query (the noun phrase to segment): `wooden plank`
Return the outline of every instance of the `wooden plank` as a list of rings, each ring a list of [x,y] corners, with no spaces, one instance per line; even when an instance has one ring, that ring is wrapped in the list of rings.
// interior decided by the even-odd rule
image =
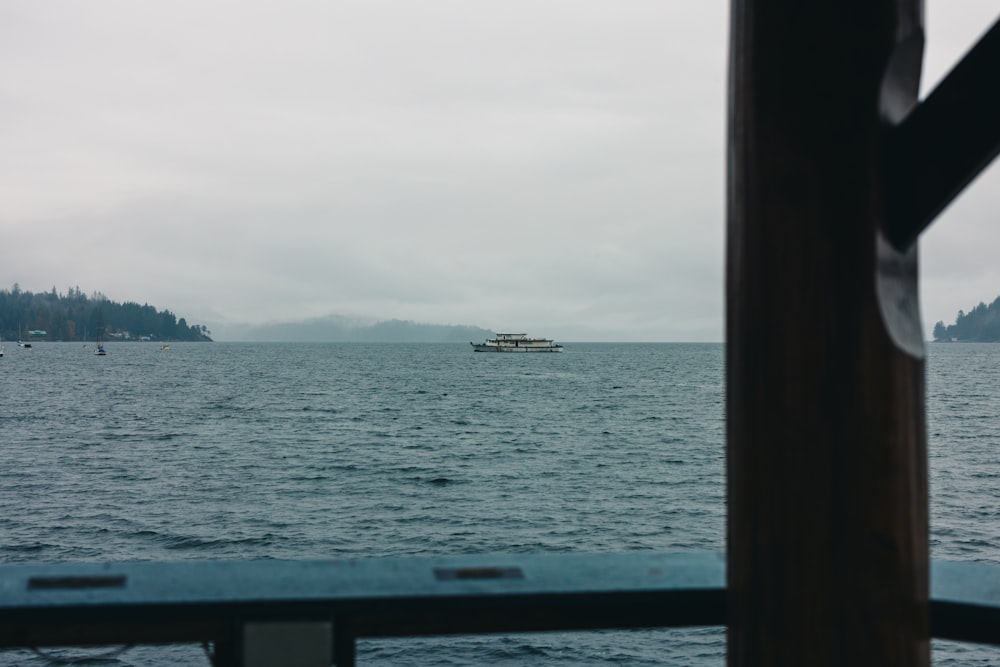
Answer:
[[[489,557],[374,559],[363,561],[236,561],[183,563],[20,565],[0,566],[0,647],[211,642],[219,664],[240,664],[239,646],[246,621],[334,618],[334,648],[339,664],[353,664],[355,638],[500,632],[723,625],[725,618],[724,560],[718,553],[650,554],[643,553]],[[1000,565],[963,562],[933,562],[932,571],[931,625],[934,637],[1000,644]],[[496,586],[437,577],[435,571],[443,567],[487,572],[499,562],[515,562],[530,579],[513,585],[502,576]],[[56,593],[58,580],[67,583],[63,594]],[[94,581],[89,593],[80,582]],[[39,577],[50,583],[38,588]]]
[[[244,621],[332,620],[338,637],[387,636],[706,625],[724,624],[724,558],[719,554],[632,554],[501,555],[318,561],[209,561],[205,562],[18,565],[0,565],[0,647],[46,646],[83,644],[230,641]]]
[[[891,132],[889,146],[889,164],[890,190],[888,235],[897,248],[907,248],[933,220],[1000,152],[1000,97],[997,93],[997,73],[1000,69],[1000,20],[998,20],[924,101],[918,106]]]
[[[879,238],[885,217],[885,129],[888,117],[903,114],[915,100],[921,38],[920,0],[803,3],[790,0],[736,0],[732,3],[727,273],[727,385],[729,665],[929,665],[927,499],[923,350],[916,297],[916,252],[899,253]]]

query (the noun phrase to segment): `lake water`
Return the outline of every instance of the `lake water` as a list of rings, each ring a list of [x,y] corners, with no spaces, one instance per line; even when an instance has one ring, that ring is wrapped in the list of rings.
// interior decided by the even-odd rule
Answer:
[[[30,350],[8,346],[0,365],[4,402],[0,417],[4,463],[0,471],[0,562],[222,559],[312,559],[503,552],[720,551],[724,549],[724,350],[721,344],[567,344],[564,354],[524,355],[473,354],[468,345],[264,344],[176,344],[167,352],[152,344],[111,344],[108,357],[96,357],[82,344],[40,343]],[[1000,345],[931,345],[928,390],[932,508],[932,558],[1000,562],[1000,463],[1000,389],[992,380],[1000,363]],[[364,641],[358,643],[360,665],[724,665],[724,631],[708,628]],[[208,664],[199,647],[137,647],[105,665]],[[935,665],[997,664],[1000,650],[936,641]],[[0,665],[43,665],[44,660],[26,651],[0,651]]]

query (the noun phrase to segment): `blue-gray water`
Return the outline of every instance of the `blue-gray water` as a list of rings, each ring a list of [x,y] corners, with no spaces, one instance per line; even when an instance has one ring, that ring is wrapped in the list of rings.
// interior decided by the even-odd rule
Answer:
[[[151,344],[111,344],[108,357],[96,357],[82,344],[38,344],[30,351],[7,344],[0,368],[4,399],[0,414],[4,465],[0,467],[0,562],[270,558],[305,559],[503,552],[701,551],[725,549],[723,346],[718,344],[568,344],[563,355],[474,355],[467,345],[261,344],[177,344],[167,352]],[[931,345],[928,367],[933,558],[1000,562],[999,465],[1000,388],[992,380],[1000,363],[1000,345]],[[359,642],[359,665],[723,665],[724,631],[707,629],[469,637]],[[197,647],[138,647],[109,663],[121,665],[208,664]],[[1000,652],[972,645],[935,643],[936,665],[995,664]],[[0,652],[0,665],[45,664],[27,651]]]

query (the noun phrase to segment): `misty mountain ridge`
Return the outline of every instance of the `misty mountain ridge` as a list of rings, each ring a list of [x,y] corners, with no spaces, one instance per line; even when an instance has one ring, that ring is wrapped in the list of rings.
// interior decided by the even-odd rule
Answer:
[[[426,343],[471,342],[493,336],[493,331],[476,326],[431,324],[395,319],[370,323],[362,322],[338,315],[329,316],[294,322],[272,322],[258,325],[226,326],[227,334],[216,336],[227,340],[245,342],[367,342],[390,343]]]

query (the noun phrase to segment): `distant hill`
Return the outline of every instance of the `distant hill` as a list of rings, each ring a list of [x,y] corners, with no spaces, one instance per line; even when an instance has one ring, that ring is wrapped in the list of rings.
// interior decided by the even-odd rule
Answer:
[[[250,342],[373,342],[402,343],[417,342],[421,343],[466,342],[480,340],[493,335],[492,331],[474,326],[429,324],[395,319],[371,324],[358,322],[342,316],[333,315],[325,317],[297,322],[271,323],[247,326],[238,333],[225,337],[229,339]]]
[[[78,287],[69,289],[67,293],[58,293],[54,286],[50,292],[33,293],[21,290],[15,282],[11,290],[0,290],[0,336],[8,340],[18,339],[56,341],[94,340],[100,327],[102,337],[120,340],[196,341],[211,341],[209,329],[202,325],[189,325],[183,317],[179,318],[168,310],[159,311],[153,306],[130,302],[120,303],[112,301],[99,292],[87,297]]]
[[[936,324],[933,331],[934,340],[941,342],[948,341],[995,342],[1000,341],[1000,296],[990,304],[980,303],[968,313],[959,310],[955,323],[947,326],[941,320]]]

